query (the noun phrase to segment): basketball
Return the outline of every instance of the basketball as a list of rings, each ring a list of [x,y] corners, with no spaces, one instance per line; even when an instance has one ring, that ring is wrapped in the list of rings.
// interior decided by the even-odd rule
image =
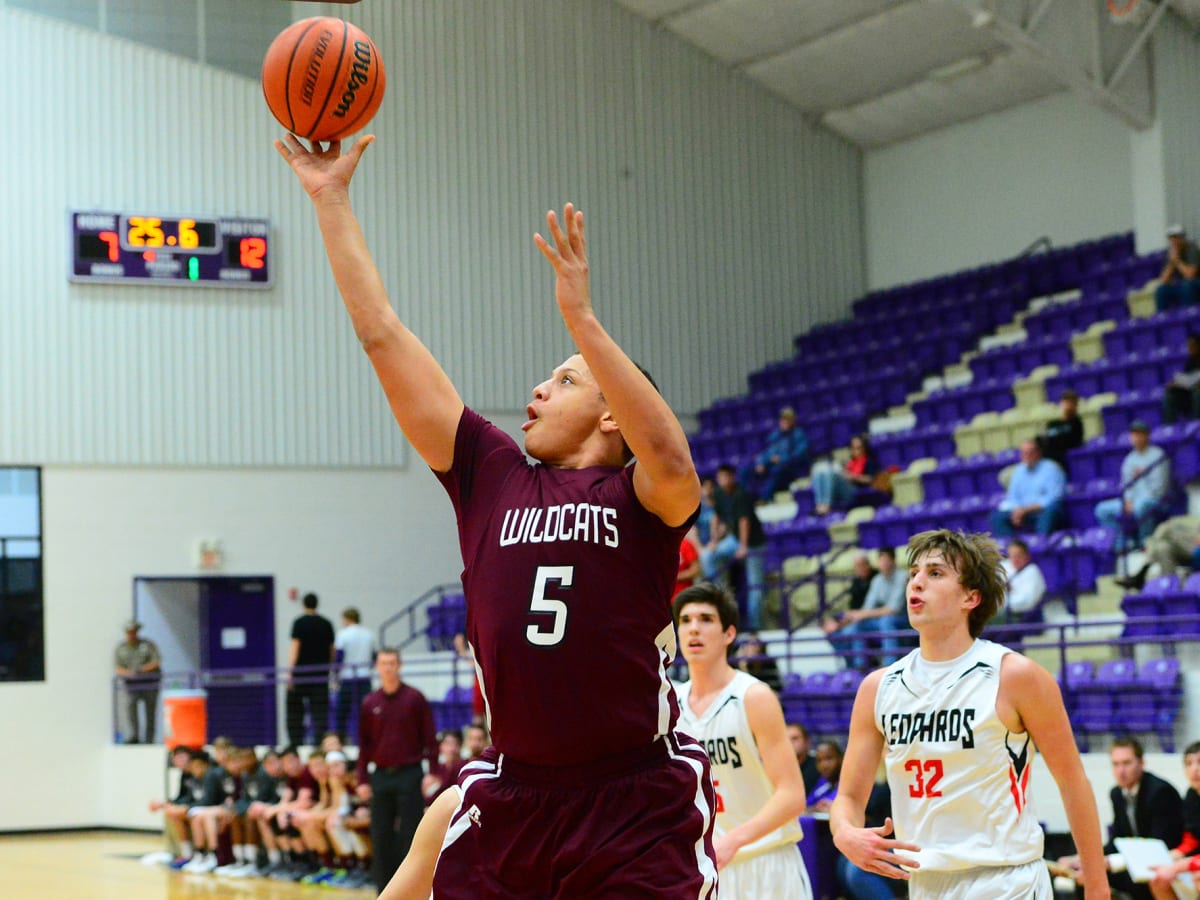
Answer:
[[[263,62],[261,79],[264,96],[271,113],[284,128],[297,136],[318,141],[339,140],[364,127],[378,110],[385,92],[385,70],[377,48],[369,36],[357,26],[336,17],[313,17],[296,22],[280,33],[269,46]]]

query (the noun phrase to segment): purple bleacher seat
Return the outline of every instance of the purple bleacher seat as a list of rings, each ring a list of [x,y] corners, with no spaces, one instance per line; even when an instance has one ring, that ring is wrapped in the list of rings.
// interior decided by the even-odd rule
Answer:
[[[1123,693],[1119,709],[1122,719],[1131,731],[1155,730],[1162,748],[1166,752],[1174,752],[1174,726],[1181,702],[1182,694],[1180,667],[1178,659],[1170,657],[1148,660],[1142,664],[1137,676],[1137,686],[1134,691]],[[1152,708],[1147,715],[1147,706]]]
[[[1120,492],[1119,480],[1113,479],[1097,478],[1068,493],[1065,503],[1068,523],[1072,529],[1088,529],[1098,525],[1094,512],[1095,505],[1102,500],[1118,496]],[[1110,543],[1113,537],[1110,533],[1109,537]]]
[[[1160,633],[1157,619],[1162,613],[1161,597],[1144,594],[1130,594],[1122,599],[1121,608],[1127,619],[1122,631],[1122,638],[1144,640],[1151,639]],[[1127,621],[1136,619],[1145,621]]]
[[[1093,683],[1095,676],[1095,663],[1090,660],[1079,660],[1077,661],[1069,661],[1060,675],[1060,686],[1067,690],[1073,690],[1083,685]]]
[[[1093,682],[1077,686],[1074,725],[1076,730],[1084,734],[1110,733],[1118,727],[1116,695],[1136,683],[1136,665],[1131,659],[1119,659],[1105,662],[1097,669]]]

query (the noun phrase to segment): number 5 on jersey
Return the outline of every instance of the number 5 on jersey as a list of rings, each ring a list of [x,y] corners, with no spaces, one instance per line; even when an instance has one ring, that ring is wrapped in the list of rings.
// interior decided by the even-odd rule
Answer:
[[[540,646],[554,646],[561,642],[565,634],[568,609],[567,605],[563,600],[546,597],[546,590],[549,582],[553,581],[563,588],[570,588],[573,580],[573,566],[539,566],[535,575],[535,582],[528,612],[539,614],[537,622],[527,625],[526,638],[530,643]],[[547,629],[542,614],[552,614],[554,618]]]

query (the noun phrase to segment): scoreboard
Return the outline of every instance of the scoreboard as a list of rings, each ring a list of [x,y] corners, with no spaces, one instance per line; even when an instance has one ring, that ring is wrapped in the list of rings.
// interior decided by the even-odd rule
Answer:
[[[70,213],[71,281],[266,289],[272,286],[270,223],[268,219],[185,216],[174,217],[143,213],[78,211]]]

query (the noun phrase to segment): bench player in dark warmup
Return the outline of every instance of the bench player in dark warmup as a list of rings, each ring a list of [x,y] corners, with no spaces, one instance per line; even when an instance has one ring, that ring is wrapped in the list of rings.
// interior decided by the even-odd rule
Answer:
[[[556,273],[557,307],[578,351],[535,388],[523,432],[530,464],[515,441],[466,407],[436,359],[396,317],[349,202],[349,180],[372,137],[361,137],[344,157],[339,143],[308,149],[292,135],[275,145],[312,199],[334,275],[358,337],[375,369],[401,430],[447,489],[457,515],[468,609],[467,637],[478,663],[494,747],[462,769],[456,790],[462,798],[446,832],[434,880],[435,897],[698,898],[716,894],[711,837],[713,793],[704,749],[673,732],[679,708],[666,672],[676,649],[670,607],[681,539],[699,510],[699,485],[683,430],[653,384],[604,330],[591,307],[583,216],[568,203],[561,224],[553,211],[547,215],[550,239],[534,238]],[[586,702],[579,691],[586,672]]]

